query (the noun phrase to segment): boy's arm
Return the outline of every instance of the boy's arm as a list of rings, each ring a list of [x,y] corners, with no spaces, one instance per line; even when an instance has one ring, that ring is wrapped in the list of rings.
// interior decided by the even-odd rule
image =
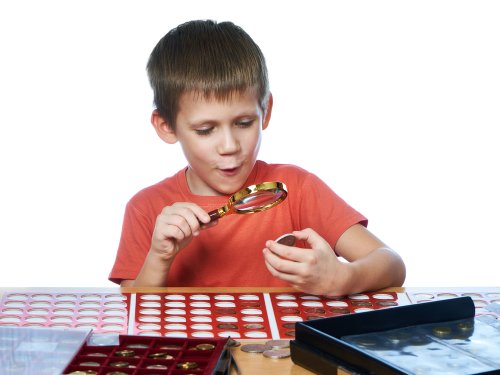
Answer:
[[[167,281],[168,273],[177,253],[187,246],[195,236],[199,234],[200,230],[211,227],[217,224],[217,221],[211,221],[210,217],[205,211],[195,204],[183,202],[177,202],[170,206],[166,206],[158,216],[155,223],[155,227],[152,235],[151,246],[142,266],[135,280],[122,280],[121,287],[135,287],[144,286],[159,287],[168,286]]]
[[[401,286],[405,280],[406,272],[404,263],[400,256],[381,241],[367,229],[364,226],[357,224],[345,231],[338,241],[335,247],[335,252],[350,263],[342,263],[345,268],[346,277],[344,287],[350,293],[354,293],[362,291],[377,290],[386,287],[397,286]]]
[[[306,242],[310,248],[306,249],[281,245],[274,241],[268,241],[263,252],[267,267],[273,275],[289,283],[299,290],[308,293],[335,296],[344,295],[379,289],[392,286],[401,286],[405,278],[405,267],[401,258],[393,251],[361,225],[357,224],[345,231],[337,242],[334,252],[326,240],[313,230],[309,229],[292,232],[297,238]],[[335,252],[348,261],[343,262],[337,258]]]

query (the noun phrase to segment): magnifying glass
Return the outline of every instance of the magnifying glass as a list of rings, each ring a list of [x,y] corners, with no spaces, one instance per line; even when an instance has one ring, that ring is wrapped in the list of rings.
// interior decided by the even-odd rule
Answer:
[[[287,189],[285,184],[280,182],[264,182],[259,184],[249,186],[237,192],[230,197],[228,204],[215,210],[208,212],[212,222],[213,221],[231,213],[244,214],[249,214],[264,211],[277,205],[286,199],[287,195]]]

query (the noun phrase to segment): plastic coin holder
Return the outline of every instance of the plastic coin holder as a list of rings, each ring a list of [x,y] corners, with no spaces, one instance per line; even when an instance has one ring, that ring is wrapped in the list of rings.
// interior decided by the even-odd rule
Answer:
[[[473,374],[500,369],[500,330],[478,320],[468,319],[449,322],[437,323],[407,327],[399,329],[344,337],[342,339],[359,349],[393,364],[413,374]]]
[[[489,316],[496,320],[500,320],[500,292],[498,289],[489,291],[485,290],[480,291],[476,290],[472,291],[464,289],[463,290],[453,289],[453,292],[437,291],[425,288],[426,289],[408,289],[407,293],[411,303],[417,303],[434,301],[460,297],[471,297],[474,303],[476,311],[476,316]]]
[[[158,374],[210,374],[220,371],[227,371],[230,363],[227,347],[227,339],[190,339],[120,335],[117,345],[97,347],[85,344],[79,350],[65,369],[63,374],[78,374],[87,371],[94,371],[98,375],[111,374],[115,373],[135,375]]]
[[[128,332],[128,309],[130,302],[130,295],[117,293],[7,293],[3,294],[0,306],[0,326],[9,326],[67,328],[90,329],[97,333],[119,333],[124,334]]]
[[[41,375],[61,374],[69,362],[79,350],[87,338],[90,332],[89,330],[70,329],[66,328],[63,329],[39,327],[12,327],[0,326],[0,374],[30,375],[34,374]]]
[[[393,292],[380,292],[376,293],[369,293],[357,294],[341,297],[330,297],[311,295],[300,293],[270,293],[273,310],[280,338],[292,339],[295,335],[295,323],[328,317],[373,310],[389,307],[398,306],[400,302],[398,294]]]
[[[133,334],[144,336],[154,336],[208,339],[212,338],[255,339],[268,339],[272,338],[264,295],[260,293],[235,293],[229,294],[221,293],[145,294],[137,293],[136,298],[135,321]]]

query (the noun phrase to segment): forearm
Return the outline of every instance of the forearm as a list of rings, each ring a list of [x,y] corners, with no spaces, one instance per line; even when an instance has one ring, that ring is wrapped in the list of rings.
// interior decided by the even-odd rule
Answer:
[[[387,287],[394,287],[401,286],[405,279],[406,273],[404,263],[399,255],[388,248],[382,247],[371,252],[365,256],[349,263],[343,263],[341,272],[342,278],[333,280],[333,290],[336,295],[345,295],[362,292],[378,290]]]
[[[147,256],[141,269],[135,280],[132,280],[132,284],[127,286],[139,287],[143,286],[160,287],[167,286],[167,277],[170,267],[171,262],[167,262],[167,261],[156,254],[150,251]]]

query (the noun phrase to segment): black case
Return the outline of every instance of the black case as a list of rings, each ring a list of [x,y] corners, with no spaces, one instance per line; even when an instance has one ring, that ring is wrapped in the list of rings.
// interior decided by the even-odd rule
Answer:
[[[319,374],[336,374],[340,368],[356,374],[410,374],[404,370],[388,362],[360,350],[341,339],[341,337],[362,334],[384,331],[425,324],[437,323],[474,318],[475,314],[475,307],[471,297],[461,297],[452,299],[417,304],[327,318],[297,323],[295,339],[290,342],[292,359],[294,363]],[[493,371],[481,372],[481,374],[500,374],[500,369]]]

